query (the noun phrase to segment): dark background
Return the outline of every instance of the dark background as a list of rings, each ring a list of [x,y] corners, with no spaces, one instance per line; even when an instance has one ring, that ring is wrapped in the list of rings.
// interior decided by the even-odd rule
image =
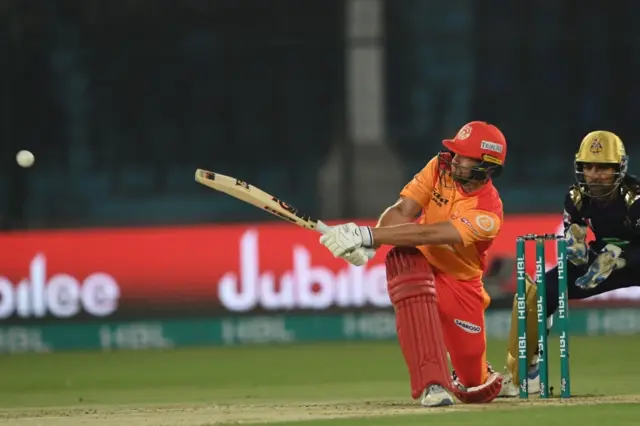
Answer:
[[[192,180],[194,167],[206,167],[256,182],[305,211],[320,212],[323,201],[317,192],[319,173],[334,145],[350,145],[345,108],[348,86],[345,76],[345,2],[334,0],[191,0],[177,1],[99,0],[1,1],[0,6],[0,138],[2,165],[0,169],[0,222],[5,229],[198,223],[237,220],[273,220],[264,214],[225,197],[212,196],[206,202]],[[640,109],[640,55],[639,2],[469,0],[397,0],[385,2],[383,18],[384,34],[378,46],[384,50],[385,142],[401,161],[403,176],[408,180],[439,149],[442,138],[452,136],[464,122],[479,118],[498,124],[509,140],[508,167],[498,183],[507,213],[560,211],[564,189],[572,182],[572,156],[585,133],[600,128],[617,132],[627,144],[633,171],[637,145],[634,126]],[[14,159],[18,149],[32,149],[38,167],[19,169]],[[343,185],[336,197],[351,198],[352,185]],[[354,217],[348,202],[334,217]]]
[[[631,0],[607,1],[549,0],[383,0],[380,37],[349,40],[347,0],[46,0],[0,0],[0,230],[161,225],[280,220],[266,213],[193,183],[193,171],[200,167],[235,176],[264,188],[308,214],[328,219],[378,216],[380,210],[355,201],[359,186],[349,183],[360,176],[366,184],[366,170],[355,168],[362,151],[355,150],[348,105],[354,82],[348,79],[349,50],[364,44],[384,53],[381,68],[383,136],[381,142],[398,162],[400,179],[389,184],[399,190],[440,148],[441,139],[453,136],[464,123],[477,119],[491,122],[503,129],[509,144],[506,170],[496,183],[503,197],[506,213],[561,213],[564,193],[573,180],[573,156],[584,134],[600,128],[616,132],[626,142],[632,172],[640,149],[635,137],[640,107],[640,2]],[[148,305],[143,311],[132,305],[121,309],[122,316],[184,315],[184,307]],[[322,184],[333,151],[343,155],[335,188],[322,196]],[[15,153],[27,148],[36,155],[36,164],[27,170],[17,167]],[[494,266],[488,276],[508,276],[513,266],[508,261]],[[193,315],[212,313],[209,301],[188,311]],[[385,162],[370,167],[384,179]]]

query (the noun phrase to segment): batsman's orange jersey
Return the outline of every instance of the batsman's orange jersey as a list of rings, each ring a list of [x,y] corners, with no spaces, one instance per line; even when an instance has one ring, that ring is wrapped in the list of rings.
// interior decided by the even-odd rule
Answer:
[[[448,220],[459,232],[462,237],[463,243],[450,245],[427,245],[418,247],[423,253],[434,268],[458,280],[480,280],[485,272],[487,252],[494,239],[499,233],[503,219],[503,206],[497,190],[490,181],[472,193],[465,193],[460,186],[446,173],[440,178],[438,157],[436,156],[404,187],[400,194],[403,197],[412,199],[421,205],[423,210],[419,220],[420,224],[432,224]]]

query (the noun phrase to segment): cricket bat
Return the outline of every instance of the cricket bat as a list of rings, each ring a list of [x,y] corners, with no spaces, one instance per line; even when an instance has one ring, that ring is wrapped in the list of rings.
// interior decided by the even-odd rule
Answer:
[[[261,209],[281,218],[304,228],[314,230],[323,234],[329,231],[330,227],[321,221],[300,213],[297,209],[276,197],[266,192],[261,189],[239,179],[221,174],[201,169],[197,169],[195,175],[195,180],[199,183],[213,189],[227,194]]]

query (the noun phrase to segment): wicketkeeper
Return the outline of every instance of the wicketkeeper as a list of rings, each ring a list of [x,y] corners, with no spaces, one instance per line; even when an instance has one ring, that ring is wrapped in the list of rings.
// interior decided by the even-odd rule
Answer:
[[[564,205],[564,230],[567,241],[567,266],[568,300],[582,299],[624,287],[640,285],[640,181],[627,174],[628,160],[623,142],[616,134],[608,131],[594,131],[584,136],[574,161],[576,183],[568,189]],[[527,275],[526,293],[527,323],[528,393],[540,393],[540,380],[537,360],[536,285]],[[517,357],[517,312],[514,298],[510,337],[507,350],[506,373],[501,396],[506,397],[518,396],[519,375]],[[551,328],[551,317],[558,308],[558,277],[557,266],[545,273],[546,287],[547,326]],[[595,240],[587,244],[587,227],[594,233]]]

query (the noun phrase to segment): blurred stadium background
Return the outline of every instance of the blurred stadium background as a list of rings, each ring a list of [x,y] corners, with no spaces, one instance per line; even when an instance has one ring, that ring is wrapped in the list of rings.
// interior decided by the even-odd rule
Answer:
[[[563,193],[573,181],[573,155],[584,134],[595,129],[613,130],[626,142],[633,172],[640,153],[635,127],[640,110],[639,1],[623,0],[617,2],[533,0],[338,0],[26,1],[0,0],[0,315],[0,352],[20,352],[310,341],[394,339],[393,317],[384,289],[383,253],[363,269],[349,268],[322,249],[315,234],[289,225],[255,208],[194,183],[195,168],[204,168],[235,176],[267,190],[312,215],[325,219],[372,221],[396,198],[399,190],[464,123],[476,119],[492,122],[503,130],[510,146],[505,172],[496,183],[503,197],[508,219],[492,254],[486,283],[494,301],[487,315],[490,337],[505,338],[513,289],[514,235],[525,232],[553,232],[561,225]],[[572,333],[579,335],[640,333],[640,292],[633,288],[575,305]],[[24,148],[36,154],[35,166],[24,170],[15,163],[15,153]]]

